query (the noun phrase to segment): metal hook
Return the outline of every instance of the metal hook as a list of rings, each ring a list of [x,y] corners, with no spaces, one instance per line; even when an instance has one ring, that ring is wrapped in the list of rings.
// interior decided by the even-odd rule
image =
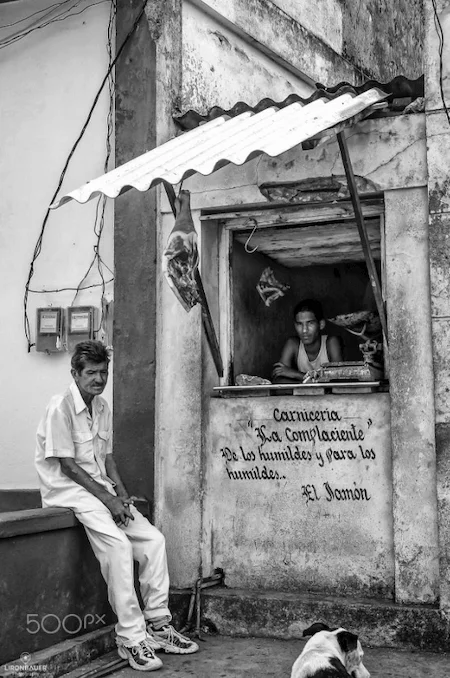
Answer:
[[[253,254],[258,248],[258,246],[254,247],[251,251],[248,247],[250,241],[256,230],[258,226],[257,220],[253,218],[249,218],[247,223],[249,225],[253,223],[254,224],[252,232],[250,233],[244,246],[245,251],[249,254]]]

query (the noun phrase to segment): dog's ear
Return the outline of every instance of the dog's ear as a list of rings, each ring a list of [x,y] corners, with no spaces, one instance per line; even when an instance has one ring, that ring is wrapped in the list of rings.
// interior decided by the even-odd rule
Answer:
[[[309,627],[303,631],[303,637],[312,636],[317,633],[321,631],[330,631],[331,629],[327,625],[320,622],[316,622]]]
[[[358,636],[355,634],[345,630],[339,631],[336,635],[336,637],[340,647],[344,653],[348,653],[353,651],[357,649]]]

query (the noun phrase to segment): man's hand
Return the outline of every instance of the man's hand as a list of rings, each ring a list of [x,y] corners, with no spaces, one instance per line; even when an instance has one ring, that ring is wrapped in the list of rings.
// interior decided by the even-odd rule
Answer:
[[[291,379],[296,379],[300,382],[303,378],[303,375],[296,370],[288,367],[282,362],[278,362],[274,364],[272,375],[272,379],[278,379],[283,377]]]
[[[132,502],[130,496],[125,500],[124,498],[111,495],[105,504],[111,513],[114,521],[118,526],[122,525],[126,527],[128,524],[130,519],[134,521],[134,517],[128,507]]]

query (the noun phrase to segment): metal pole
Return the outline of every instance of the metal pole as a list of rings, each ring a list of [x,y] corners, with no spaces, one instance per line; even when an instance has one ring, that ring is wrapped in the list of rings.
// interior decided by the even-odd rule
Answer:
[[[387,323],[383,299],[381,286],[370,247],[370,243],[365,223],[352,166],[347,144],[346,139],[343,132],[338,132],[337,137],[338,141],[351,198],[362,247],[375,300],[386,344],[388,345]]]

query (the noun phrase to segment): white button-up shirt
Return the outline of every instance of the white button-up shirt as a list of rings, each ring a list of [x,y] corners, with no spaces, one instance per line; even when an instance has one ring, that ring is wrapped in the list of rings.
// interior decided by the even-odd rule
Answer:
[[[64,394],[55,396],[51,399],[44,417],[38,426],[35,465],[39,478],[43,507],[68,507],[77,512],[96,510],[104,507],[103,503],[91,493],[63,473],[58,458],[71,458],[97,482],[105,487],[111,494],[115,495],[112,482],[106,475],[105,463],[106,455],[112,452],[112,415],[106,402],[101,396],[94,396],[92,403],[92,417],[74,381]]]

